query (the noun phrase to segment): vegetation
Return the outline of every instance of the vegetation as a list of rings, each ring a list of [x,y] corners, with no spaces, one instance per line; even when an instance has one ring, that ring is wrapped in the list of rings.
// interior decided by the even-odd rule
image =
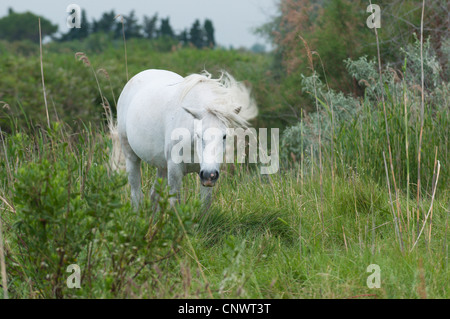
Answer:
[[[50,129],[38,128],[31,134],[16,132],[6,138],[4,151],[9,155],[7,164],[2,163],[2,228],[5,240],[5,254],[9,296],[13,298],[182,298],[348,298],[363,295],[373,298],[449,298],[447,246],[449,192],[439,183],[439,198],[435,200],[432,228],[429,223],[414,250],[408,235],[403,239],[409,243],[403,253],[398,244],[387,189],[370,180],[362,170],[350,170],[334,178],[326,171],[321,185],[317,166],[312,168],[312,173],[302,175],[299,169],[289,170],[264,178],[250,168],[243,166],[223,172],[211,209],[206,215],[201,214],[197,176],[192,175],[185,178],[181,205],[172,210],[168,207],[167,190],[161,189],[160,205],[165,208],[157,215],[147,197],[144,207],[137,213],[132,211],[125,175],[107,171],[109,135],[87,126],[76,135],[67,134],[65,125],[56,124]],[[371,263],[381,266],[381,289],[370,290],[365,283],[369,274],[365,270]],[[67,266],[77,263],[81,268],[81,289],[70,289],[66,286]],[[143,165],[144,191],[148,195],[155,173],[152,168]],[[402,210],[413,209],[414,203],[403,194],[399,198]],[[419,205],[429,209],[432,200],[424,198]]]
[[[75,57],[75,53],[81,51],[86,53],[102,87],[102,92],[115,110],[115,103],[126,81],[126,73],[123,44],[120,40],[113,40],[110,36],[103,34],[93,34],[84,40],[60,43],[50,43],[44,47],[44,59],[45,81],[50,111],[50,120],[60,119],[75,127],[81,122],[95,122],[101,120],[103,111],[100,94],[91,67],[85,68]],[[127,60],[128,72],[130,76],[148,68],[168,69],[185,76],[191,73],[200,72],[205,68],[209,71],[217,74],[221,69],[225,69],[238,78],[248,81],[262,106],[262,125],[267,125],[270,110],[264,111],[264,105],[272,105],[270,99],[277,98],[264,94],[274,85],[264,77],[265,71],[270,65],[270,57],[264,54],[256,55],[249,52],[230,51],[222,49],[207,49],[183,48],[177,47],[175,42],[158,39],[150,41],[143,39],[132,39],[127,42]],[[5,71],[0,78],[0,100],[8,103],[10,107],[0,110],[0,124],[3,130],[9,132],[13,125],[27,127],[27,118],[34,124],[46,122],[46,118],[40,75],[39,47],[28,43],[9,43],[0,41],[0,68]]]
[[[158,14],[155,14],[151,17],[144,15],[142,24],[140,24],[133,9],[128,15],[117,15],[114,10],[103,13],[100,19],[89,22],[86,11],[82,9],[81,22],[81,28],[73,28],[61,36],[58,40],[63,42],[77,40],[82,40],[88,37],[92,34],[102,33],[106,34],[115,39],[122,39],[123,35],[127,39],[137,38],[154,39],[161,39],[164,41],[179,41],[180,44],[194,46],[198,48],[208,47],[215,48],[215,32],[213,22],[209,19],[205,19],[203,26],[199,20],[195,20],[189,32],[185,28],[178,35],[171,26],[169,17],[159,19]]]
[[[420,124],[421,90],[417,74],[420,74],[420,64],[416,61],[420,58],[419,43],[415,42],[405,50],[405,63],[402,70],[396,70],[387,65],[383,71],[383,86],[378,82],[377,63],[373,60],[369,61],[365,56],[355,61],[348,59],[343,62],[352,78],[365,87],[364,97],[358,98],[328,88],[326,84],[321,82],[317,74],[302,77],[302,86],[304,91],[310,94],[312,102],[317,97],[319,111],[307,116],[295,125],[285,129],[281,149],[285,161],[289,161],[293,155],[300,160],[307,155],[319,156],[319,129],[322,144],[326,146],[327,158],[337,157],[328,164],[336,170],[346,172],[346,167],[341,167],[342,163],[355,167],[365,167],[365,173],[378,182],[385,180],[383,157],[379,155],[386,151],[386,145],[379,141],[386,141],[385,123],[381,95],[385,97],[389,131],[391,135],[392,151],[398,156],[393,164],[399,181],[417,180],[417,170],[418,162],[413,160],[418,158]],[[443,168],[448,165],[448,130],[450,118],[448,114],[449,83],[441,80],[442,70],[435,56],[431,51],[429,40],[424,46],[425,54],[426,94],[426,114],[424,114],[424,140],[421,151],[425,154],[435,154],[437,149],[441,155],[439,159]],[[432,172],[435,165],[435,156],[423,157],[421,165],[427,167],[427,171]],[[427,185],[432,185],[433,174],[422,177]],[[445,186],[450,182],[448,174],[442,174],[441,181]],[[399,185],[406,190],[406,182]]]
[[[373,32],[366,25],[368,1],[358,0],[354,1],[344,0],[281,0],[276,18],[257,29],[258,33],[270,39],[275,45],[275,55],[271,71],[282,85],[281,93],[287,102],[277,107],[286,112],[290,109],[287,105],[300,106],[308,112],[316,110],[309,102],[308,94],[303,92],[300,74],[311,74],[308,54],[299,36],[307,42],[313,57],[313,66],[322,82],[326,82],[332,89],[357,96],[364,95],[364,86],[348,76],[344,60],[349,59],[356,60],[363,56],[376,57],[377,43]],[[399,49],[410,45],[420,33],[422,1],[414,0],[376,1],[381,8],[381,27],[378,31],[381,59],[395,69],[402,70],[404,56]],[[424,39],[430,37],[431,47],[436,53],[440,65],[446,69],[448,64],[445,41],[450,37],[450,29],[449,20],[441,17],[447,17],[449,8],[443,1],[433,1],[428,3],[424,15]],[[448,74],[444,73],[446,77],[448,82]]]
[[[39,47],[31,42],[0,42],[0,272],[4,297],[21,298],[449,298],[448,225],[450,211],[448,73],[449,42],[443,38],[411,33],[406,42],[386,52],[382,36],[354,27],[366,19],[350,19],[335,29],[345,28],[344,46],[334,38],[330,20],[337,22],[355,9],[346,1],[316,1],[306,16],[298,9],[304,1],[283,0],[279,17],[269,25],[286,27],[275,39],[275,55],[241,51],[183,46],[182,38],[156,37],[155,17],[146,19],[142,31],[148,38],[127,38],[127,55],[125,60],[123,42],[110,32],[94,32],[84,38],[44,44],[43,63],[48,111],[48,123],[41,81]],[[111,145],[105,113],[115,112],[116,101],[127,78],[146,68],[169,69],[184,75],[205,69],[215,72],[225,69],[251,86],[261,113],[252,124],[256,127],[282,127],[280,173],[263,177],[255,165],[228,165],[224,168],[209,211],[205,213],[201,210],[198,179],[196,175],[185,176],[180,204],[170,208],[168,190],[164,181],[158,182],[159,203],[152,203],[147,195],[138,213],[131,210],[129,189],[125,173],[111,171],[108,166]],[[67,267],[74,264],[81,267],[81,290],[67,287]],[[373,263],[381,267],[381,288],[369,289],[367,267]],[[154,168],[143,163],[143,191],[148,195],[156,173]],[[345,54],[342,50],[349,48],[357,35],[376,44]],[[285,26],[296,25],[297,18],[306,20],[294,32]],[[432,4],[424,17],[440,7]],[[418,4],[412,0],[404,2],[413,9]],[[329,57],[334,47],[339,60]]]
[[[57,31],[58,27],[54,25],[48,20],[42,17],[40,17],[30,12],[21,13],[17,13],[10,9],[8,15],[0,19],[0,38],[9,41],[27,40],[35,43],[39,43],[39,34],[36,30],[36,24],[39,18],[41,22],[42,36],[53,35]]]

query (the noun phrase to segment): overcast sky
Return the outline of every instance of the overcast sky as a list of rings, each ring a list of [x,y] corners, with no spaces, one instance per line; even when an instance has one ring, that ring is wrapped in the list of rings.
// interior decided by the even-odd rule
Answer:
[[[203,22],[205,18],[212,19],[216,32],[216,43],[227,47],[231,45],[236,48],[241,46],[250,47],[256,43],[268,44],[265,40],[253,34],[251,29],[261,25],[270,20],[270,17],[276,14],[276,0],[146,0],[71,0],[67,1],[61,0],[0,0],[0,17],[6,15],[9,7],[18,12],[30,11],[46,18],[57,24],[60,32],[66,32],[67,28],[66,23],[67,16],[66,9],[69,4],[78,4],[81,8],[86,10],[89,20],[98,19],[102,13],[114,9],[116,13],[127,14],[134,9],[141,23],[143,15],[152,16],[155,12],[162,18],[169,16],[172,27],[178,32],[185,28],[190,28],[196,18]]]

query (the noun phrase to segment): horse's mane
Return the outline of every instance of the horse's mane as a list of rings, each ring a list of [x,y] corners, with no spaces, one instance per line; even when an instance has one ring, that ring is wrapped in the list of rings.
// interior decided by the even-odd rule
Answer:
[[[209,86],[208,90],[218,97],[211,104],[204,107],[206,111],[216,116],[228,126],[247,127],[248,121],[256,117],[258,113],[258,109],[254,100],[251,96],[251,91],[242,83],[235,80],[229,73],[222,71],[220,78],[213,79],[210,73],[205,70],[200,74],[193,74],[185,77],[182,85],[184,86],[181,97],[182,101],[190,91],[200,83]],[[238,114],[234,110],[241,108]]]

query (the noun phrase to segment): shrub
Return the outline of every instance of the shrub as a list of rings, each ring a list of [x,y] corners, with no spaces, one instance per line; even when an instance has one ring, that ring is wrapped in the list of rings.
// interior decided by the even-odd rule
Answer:
[[[9,290],[11,294],[20,294],[22,290],[31,291],[30,297],[50,298],[97,297],[120,297],[133,281],[145,280],[152,276],[153,267],[171,258],[177,253],[185,235],[185,229],[192,229],[195,222],[193,212],[198,210],[198,202],[177,206],[177,213],[169,204],[169,189],[160,179],[155,190],[159,196],[159,211],[147,200],[138,211],[132,209],[128,200],[123,198],[123,192],[127,179],[124,174],[110,173],[102,163],[107,163],[104,152],[107,148],[106,136],[94,141],[92,132],[79,136],[76,144],[68,140],[60,125],[56,125],[39,138],[19,133],[7,141],[9,155],[19,159],[12,190],[15,213],[9,219],[12,251],[8,255],[8,278],[12,279]],[[65,283],[70,274],[66,272],[69,265],[78,265],[81,270],[81,289],[69,289]],[[40,157],[29,156],[35,149],[39,150]],[[173,267],[171,262],[159,267]],[[93,149],[90,145],[93,141],[96,145]]]
[[[345,62],[348,72],[365,90],[364,98],[360,99],[327,88],[316,75],[308,77],[302,76],[303,90],[309,93],[318,106],[318,112],[312,113],[294,126],[285,130],[282,140],[283,150],[282,159],[288,160],[293,153],[297,158],[307,155],[311,159],[310,148],[314,150],[314,156],[318,159],[319,141],[319,127],[321,131],[323,150],[330,158],[339,159],[342,163],[367,169],[375,180],[380,181],[385,180],[384,164],[382,154],[387,153],[386,142],[386,128],[381,98],[384,94],[392,152],[396,158],[394,165],[400,180],[416,180],[418,161],[418,135],[420,131],[421,87],[417,69],[420,58],[417,42],[403,49],[405,56],[405,64],[402,71],[393,69],[388,64],[382,70],[383,84],[380,83],[376,63],[364,56],[355,61],[348,58]],[[448,149],[448,136],[449,114],[446,110],[449,96],[448,83],[442,81],[442,69],[437,63],[436,57],[428,42],[424,47],[425,65],[425,78],[430,79],[425,90],[424,138],[421,153],[429,155],[422,157],[422,165],[427,173],[421,176],[426,181],[423,185],[431,183],[433,174],[435,148],[438,147],[442,166],[449,160],[444,155]],[[448,181],[448,177],[440,177],[444,186]],[[336,163],[328,164],[335,167]]]

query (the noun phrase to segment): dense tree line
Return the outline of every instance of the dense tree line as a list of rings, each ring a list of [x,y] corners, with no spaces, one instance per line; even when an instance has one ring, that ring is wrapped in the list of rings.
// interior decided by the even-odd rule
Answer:
[[[157,13],[150,17],[145,15],[141,24],[133,9],[128,15],[117,15],[115,11],[104,12],[98,20],[93,19],[89,21],[85,10],[82,10],[81,21],[81,28],[73,28],[58,36],[55,35],[58,29],[58,27],[45,18],[36,15],[30,12],[22,13],[17,13],[10,9],[7,16],[0,18],[0,39],[4,39],[10,41],[18,41],[27,39],[35,42],[39,42],[39,35],[36,31],[36,24],[39,17],[41,19],[42,37],[51,36],[53,40],[61,42],[86,39],[89,35],[96,33],[103,33],[108,34],[115,38],[122,38],[124,33],[127,39],[134,38],[156,39],[165,38],[179,41],[184,45],[192,45],[198,48],[211,47],[215,47],[215,31],[212,20],[207,19],[202,23],[197,19],[190,28],[186,28],[177,33],[170,24],[170,18],[159,18]]]
[[[109,34],[116,38],[120,38],[125,34],[126,39],[135,38],[143,38],[150,39],[165,38],[176,39],[186,45],[191,44],[198,48],[211,47],[215,46],[214,26],[211,20],[206,19],[202,25],[200,20],[195,20],[190,29],[185,29],[178,33],[173,29],[170,23],[170,18],[159,18],[157,13],[150,17],[145,14],[141,25],[133,9],[128,15],[118,16],[113,10],[109,12],[105,12],[98,20],[88,21],[86,11],[83,9],[81,28],[77,29],[71,29],[66,33],[61,36],[58,40],[63,41],[79,40],[85,38],[91,34],[101,32]]]

